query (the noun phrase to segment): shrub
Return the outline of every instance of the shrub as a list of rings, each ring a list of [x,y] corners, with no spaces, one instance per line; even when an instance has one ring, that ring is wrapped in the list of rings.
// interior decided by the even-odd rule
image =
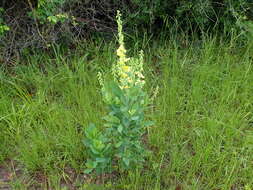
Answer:
[[[244,16],[248,15],[249,17],[253,15],[252,9],[253,5],[249,0],[181,0],[183,1],[173,0],[168,1],[160,0],[132,0],[135,7],[134,12],[130,16],[131,19],[136,20],[132,23],[145,23],[157,27],[155,23],[163,23],[168,20],[172,21],[176,20],[180,27],[186,30],[194,29],[209,30],[214,27],[217,29],[223,30],[225,26],[230,29],[236,26],[236,18],[233,13],[234,12]]]
[[[252,23],[253,17],[253,3],[249,0],[172,0],[168,1],[162,0],[97,0],[93,1],[89,0],[30,0],[16,1],[13,0],[9,1],[3,1],[1,6],[7,10],[0,18],[4,18],[5,23],[0,19],[0,32],[7,34],[2,37],[0,45],[6,52],[2,57],[9,57],[15,53],[22,53],[22,49],[37,48],[43,48],[47,49],[50,43],[63,43],[72,42],[76,39],[83,38],[87,38],[95,33],[101,33],[111,36],[116,30],[117,26],[114,19],[116,15],[116,10],[121,10],[126,15],[124,19],[127,33],[130,33],[140,29],[148,30],[153,34],[161,34],[161,28],[171,29],[174,23],[185,32],[201,34],[203,32],[213,32],[223,34],[230,34],[232,30],[236,32],[240,32],[247,29],[238,25],[238,17],[242,18],[246,17],[248,23]],[[162,32],[166,33],[166,30]]]

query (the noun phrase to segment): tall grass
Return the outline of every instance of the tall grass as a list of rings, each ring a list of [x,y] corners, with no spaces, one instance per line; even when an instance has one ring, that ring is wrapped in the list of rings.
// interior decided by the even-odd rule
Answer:
[[[253,188],[252,166],[253,144],[253,86],[252,49],[245,47],[237,50],[235,43],[228,43],[208,38],[199,45],[192,43],[183,48],[172,41],[163,45],[150,46],[145,48],[145,68],[147,79],[147,90],[152,94],[154,88],[159,85],[159,93],[147,114],[156,124],[147,131],[146,145],[153,152],[147,161],[144,170],[118,174],[116,179],[111,178],[103,183],[110,189],[129,189],[133,190],[148,189],[238,189]],[[61,189],[63,181],[71,183],[77,189],[82,189],[89,183],[91,178],[78,178],[72,179],[69,170],[81,176],[85,168],[86,155],[83,143],[83,130],[91,122],[102,126],[101,118],[106,110],[102,101],[96,74],[100,70],[107,72],[115,59],[115,44],[93,44],[82,46],[70,57],[56,48],[53,56],[42,54],[37,54],[26,59],[26,63],[10,68],[8,72],[2,69],[0,73],[0,163],[7,163],[6,160],[15,160],[17,167],[21,168],[22,173],[10,183],[13,189],[27,189],[37,183],[45,189]],[[37,174],[43,174],[47,179],[47,183],[39,183],[36,179]],[[129,53],[136,54],[135,48]]]

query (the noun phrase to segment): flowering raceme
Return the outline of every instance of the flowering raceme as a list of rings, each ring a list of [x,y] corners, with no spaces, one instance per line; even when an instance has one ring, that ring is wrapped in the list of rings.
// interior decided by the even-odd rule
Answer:
[[[114,80],[119,81],[120,88],[122,89],[126,89],[135,86],[141,87],[142,88],[145,83],[143,73],[142,75],[143,69],[143,52],[141,51],[138,59],[131,58],[127,58],[126,54],[126,50],[124,44],[124,36],[122,32],[122,22],[120,19],[121,15],[118,11],[117,17],[118,27],[119,47],[117,50],[117,55],[119,59],[115,66],[114,64],[113,70],[114,76]]]

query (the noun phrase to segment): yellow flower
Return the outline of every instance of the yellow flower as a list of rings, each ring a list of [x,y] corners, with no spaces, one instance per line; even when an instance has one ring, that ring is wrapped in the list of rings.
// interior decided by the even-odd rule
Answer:
[[[133,83],[133,80],[129,78],[128,81],[128,83]]]
[[[126,50],[123,44],[121,44],[117,50],[117,54],[120,58],[124,58],[125,56]]]
[[[123,78],[127,78],[129,76],[125,73],[121,73],[121,77]]]
[[[125,72],[130,72],[130,67],[125,65],[126,66],[122,66],[122,70]]]

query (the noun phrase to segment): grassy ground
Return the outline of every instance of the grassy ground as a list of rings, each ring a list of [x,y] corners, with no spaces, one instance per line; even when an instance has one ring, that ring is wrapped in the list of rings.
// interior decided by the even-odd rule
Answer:
[[[43,54],[31,55],[24,64],[1,70],[0,77],[0,186],[12,189],[22,190],[29,189],[51,189],[55,190],[66,189],[106,189],[153,190],[165,189],[172,190],[194,189],[199,190],[211,189],[233,190],[242,189],[249,190],[253,188],[253,81],[252,48],[245,46],[239,49],[233,42],[225,43],[210,39],[200,44],[190,44],[183,48],[176,45],[172,42],[162,45],[154,45],[148,48],[144,43],[147,83],[146,89],[151,94],[158,84],[159,93],[146,116],[155,121],[155,125],[147,130],[147,146],[154,152],[146,161],[145,169],[101,177],[89,176],[83,174],[87,157],[82,141],[84,137],[83,130],[91,122],[102,125],[101,117],[105,114],[106,110],[102,101],[96,73],[101,70],[108,72],[111,65],[116,59],[115,52],[115,44],[103,45],[97,43],[85,45],[72,54],[62,53],[56,48],[53,56]],[[136,54],[136,48],[129,53]],[[97,183],[101,185],[89,185]]]

